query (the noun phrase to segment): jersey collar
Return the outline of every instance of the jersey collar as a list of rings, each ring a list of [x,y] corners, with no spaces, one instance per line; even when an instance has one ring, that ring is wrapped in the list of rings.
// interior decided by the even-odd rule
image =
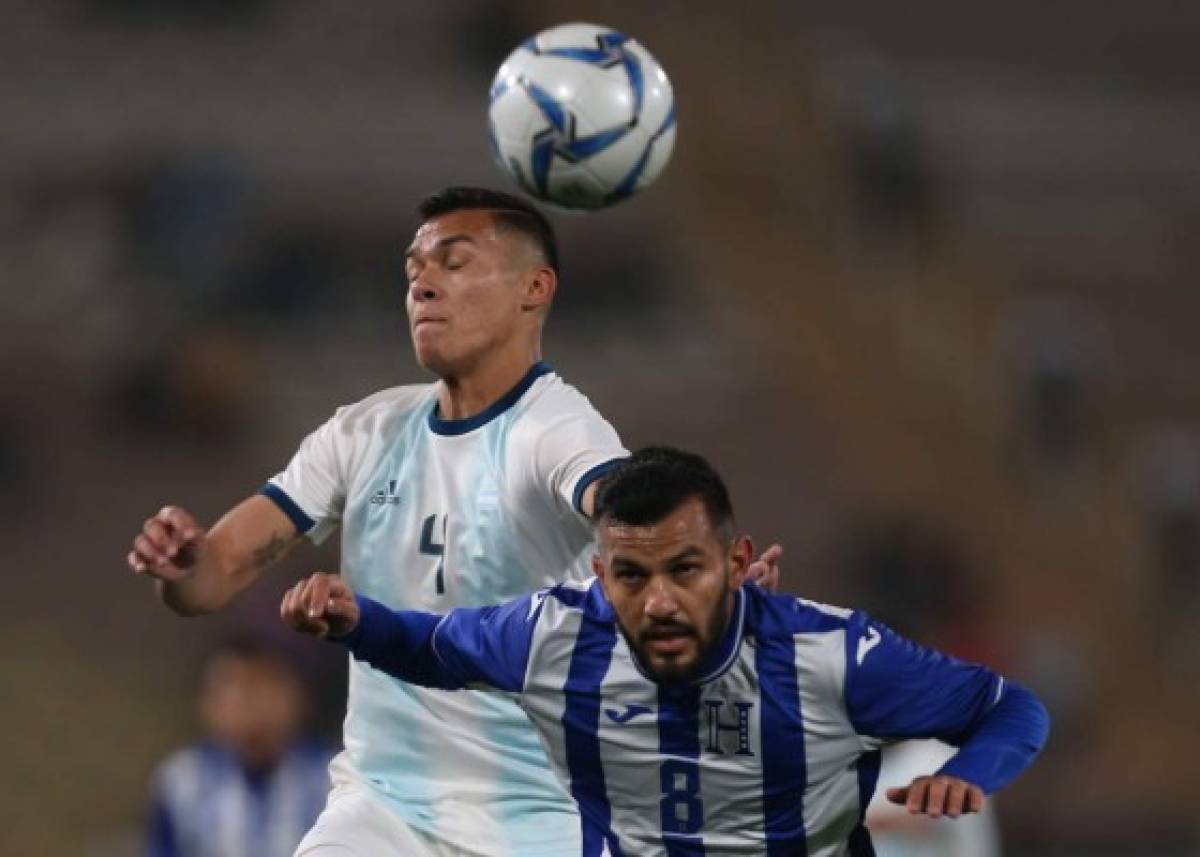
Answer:
[[[442,419],[438,414],[439,406],[436,397],[428,417],[428,426],[435,434],[451,436],[465,434],[486,424],[512,407],[534,383],[538,378],[553,371],[550,366],[543,361],[539,361],[532,366],[521,380],[509,391],[478,414],[467,418],[452,420]]]
[[[743,634],[745,611],[745,601],[740,587],[734,592],[735,602],[728,627],[726,628],[718,645],[707,661],[700,677],[690,682],[694,685],[706,684],[718,678],[730,668],[737,656]]]

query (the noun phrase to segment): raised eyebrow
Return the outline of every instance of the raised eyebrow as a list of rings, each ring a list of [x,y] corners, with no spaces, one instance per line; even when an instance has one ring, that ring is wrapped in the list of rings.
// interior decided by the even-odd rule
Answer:
[[[475,238],[467,234],[455,234],[439,239],[434,245],[433,252],[443,250],[456,243],[464,243],[476,244]],[[416,252],[416,243],[409,245],[404,254],[404,258],[406,261],[414,256]]]

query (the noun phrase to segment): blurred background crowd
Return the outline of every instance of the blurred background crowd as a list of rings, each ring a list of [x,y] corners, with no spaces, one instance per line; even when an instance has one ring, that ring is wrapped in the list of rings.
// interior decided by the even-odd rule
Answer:
[[[123,564],[130,540],[145,518],[172,501],[211,519],[281,469],[302,437],[339,406],[386,386],[427,380],[413,361],[403,320],[402,258],[419,197],[449,183],[508,187],[491,163],[484,120],[488,84],[499,61],[528,34],[568,19],[610,24],[643,41],[672,76],[680,112],[674,163],[645,196],[598,215],[553,215],[563,241],[564,279],[547,334],[547,360],[593,399],[631,446],[663,441],[704,452],[728,478],[744,530],[785,544],[784,589],[818,600],[864,607],[910,636],[1003,669],[1047,700],[1055,726],[1045,757],[996,803],[1007,855],[1200,854],[1200,623],[1200,392],[1191,374],[1200,362],[1200,241],[1200,7],[1182,2],[833,3],[547,2],[264,0],[4,0],[0,41],[0,515],[9,599],[0,634],[5,763],[0,769],[0,854],[106,856],[139,853],[156,765],[199,734],[194,697],[204,655],[229,635],[251,632],[286,651],[312,692],[311,730],[336,742],[344,690],[343,659],[284,632],[276,612],[289,573],[277,574],[217,618],[177,620]],[[290,573],[336,568],[335,546],[294,556]]]

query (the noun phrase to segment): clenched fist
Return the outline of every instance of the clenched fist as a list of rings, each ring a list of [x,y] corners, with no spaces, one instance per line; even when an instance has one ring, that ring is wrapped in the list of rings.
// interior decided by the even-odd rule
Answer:
[[[358,625],[360,613],[352,590],[338,575],[324,573],[316,573],[299,582],[284,595],[280,610],[283,621],[297,631],[323,637],[341,637],[350,634]]]
[[[168,583],[175,583],[187,578],[206,549],[207,534],[190,513],[177,506],[166,506],[154,516],[145,521],[141,533],[136,536],[127,558],[128,565],[137,573],[148,575]]]

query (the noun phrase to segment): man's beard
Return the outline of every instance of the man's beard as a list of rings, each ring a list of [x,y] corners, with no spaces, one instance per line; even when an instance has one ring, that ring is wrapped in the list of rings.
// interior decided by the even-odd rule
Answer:
[[[685,665],[654,666],[647,648],[648,642],[656,637],[664,637],[679,634],[688,636],[696,640],[701,639],[694,626],[673,621],[656,622],[642,629],[634,639],[622,626],[621,630],[627,642],[636,654],[639,663],[648,676],[657,682],[665,684],[684,684],[692,681],[700,676],[724,634],[727,608],[731,595],[728,586],[724,586],[719,600],[705,620],[706,640],[697,651],[694,659]]]

